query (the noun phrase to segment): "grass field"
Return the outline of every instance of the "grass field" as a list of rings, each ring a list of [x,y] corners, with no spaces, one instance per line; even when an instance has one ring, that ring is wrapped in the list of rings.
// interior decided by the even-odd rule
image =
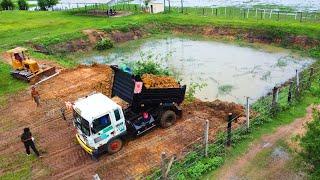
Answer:
[[[0,38],[1,42],[0,46],[0,50],[4,50],[12,47],[30,42],[40,42],[46,44],[61,42],[76,38],[83,36],[80,31],[84,29],[95,28],[101,29],[123,27],[132,24],[139,26],[142,26],[149,23],[155,23],[179,25],[199,25],[226,26],[253,29],[259,29],[263,30],[268,29],[273,29],[291,34],[304,35],[315,38],[320,39],[320,24],[317,23],[290,21],[257,20],[249,19],[231,19],[220,17],[209,17],[194,15],[185,15],[178,13],[152,15],[142,14],[138,14],[126,17],[116,18],[81,16],[77,16],[70,12],[34,12],[12,11],[0,12]]]

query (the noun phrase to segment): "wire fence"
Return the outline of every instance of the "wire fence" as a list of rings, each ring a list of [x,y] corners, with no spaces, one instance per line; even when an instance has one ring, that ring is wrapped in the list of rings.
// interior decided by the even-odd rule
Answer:
[[[209,128],[208,120],[204,125],[204,134],[188,145],[183,148],[178,154],[173,154],[167,155],[165,151],[161,155],[161,162],[155,162],[153,166],[152,171],[137,175],[133,178],[140,179],[174,179],[195,178],[199,176],[199,168],[203,168],[205,172],[208,171],[208,166],[210,166],[209,170],[213,170],[222,165],[227,154],[227,147],[234,146],[243,139],[247,138],[253,130],[269,121],[272,121],[272,117],[276,116],[277,114],[286,110],[296,103],[299,103],[305,93],[315,88],[319,88],[320,82],[320,68],[309,67],[311,68],[300,72],[295,69],[296,76],[280,86],[274,87],[270,93],[260,99],[248,110],[254,114],[250,119],[249,111],[246,111],[242,114],[235,117],[231,114],[227,115],[228,123],[216,128],[214,133],[209,133],[213,130]],[[239,121],[239,118],[245,114],[248,114],[245,121]],[[203,166],[199,166],[207,163],[207,171]],[[208,136],[208,134],[215,134],[212,136]],[[250,107],[248,103],[246,107]]]
[[[292,8],[271,8],[255,6],[249,7],[225,6],[226,7],[221,6],[211,5],[207,3],[202,4],[200,3],[186,6],[184,5],[185,1],[174,2],[172,1],[164,0],[162,3],[164,13],[177,13],[188,14],[211,17],[223,19],[231,19],[254,20],[288,21],[307,22],[320,22],[320,10],[296,10]],[[114,11],[125,11],[135,13],[140,13],[147,12],[147,6],[143,2],[117,1],[113,1],[106,3],[59,3],[52,7],[48,8],[48,10],[53,11],[66,11],[86,13],[95,15],[91,12],[99,12],[98,15],[101,15],[101,11],[107,13],[111,8],[113,12]],[[35,11],[40,10],[39,6],[37,4],[33,4],[29,10]]]

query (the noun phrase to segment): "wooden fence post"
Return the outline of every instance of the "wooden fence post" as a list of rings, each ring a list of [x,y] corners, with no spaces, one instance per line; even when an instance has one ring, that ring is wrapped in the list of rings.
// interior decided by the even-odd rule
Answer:
[[[246,116],[247,126],[247,130],[249,130],[250,126],[250,108],[249,101],[249,97],[246,97]]]
[[[312,67],[311,66],[310,73],[310,74],[308,82],[308,89],[310,89],[311,88],[312,80],[314,72],[314,68]]]
[[[207,120],[206,119],[205,126],[204,140],[205,146],[205,157],[209,156],[208,155],[208,140],[209,126],[209,121]]]
[[[288,103],[290,104],[292,101],[292,91],[293,85],[293,81],[290,81],[290,83],[288,95]]]
[[[272,107],[273,109],[276,105],[277,101],[276,96],[277,96],[277,92],[278,88],[275,86],[273,89],[272,103]]]
[[[296,97],[299,97],[300,93],[300,83],[298,70],[296,68]]]
[[[277,87],[276,96],[275,102],[278,103],[279,101],[279,88],[278,89]]]
[[[228,119],[227,134],[227,146],[230,147],[231,145],[231,137],[232,123],[232,113],[229,113],[228,115]]]
[[[164,179],[166,179],[166,154],[167,153],[163,152],[161,154],[161,165],[162,179],[166,180]]]

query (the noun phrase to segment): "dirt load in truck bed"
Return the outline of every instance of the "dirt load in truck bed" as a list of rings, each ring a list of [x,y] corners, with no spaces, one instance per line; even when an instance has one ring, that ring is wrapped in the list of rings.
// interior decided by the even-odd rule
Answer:
[[[174,78],[169,76],[159,76],[151,74],[143,74],[141,78],[146,88],[179,88],[180,86]]]
[[[44,157],[40,160],[36,160],[31,164],[31,168],[27,170],[31,179],[91,179],[94,174],[98,173],[101,179],[129,179],[136,178],[143,173],[147,173],[155,167],[159,167],[160,163],[160,155],[163,150],[169,155],[176,154],[181,158],[190,149],[190,145],[195,142],[200,142],[199,138],[203,136],[203,129],[205,121],[209,119],[210,125],[209,138],[213,140],[219,129],[226,129],[227,122],[224,115],[230,112],[243,112],[242,106],[236,104],[221,102],[212,104],[199,101],[186,105],[182,105],[183,113],[183,117],[177,121],[175,125],[167,129],[157,128],[134,140],[127,142],[119,153],[112,155],[104,155],[100,158],[98,163],[92,160],[88,154],[76,143],[75,136],[75,129],[72,124],[71,119],[72,112],[66,111],[66,121],[61,117],[61,107],[64,107],[65,101],[73,101],[80,97],[87,95],[94,91],[103,92],[107,95],[110,95],[112,80],[112,71],[108,66],[96,65],[94,66],[81,66],[77,68],[63,71],[57,76],[37,86],[41,99],[41,107],[37,108],[31,98],[29,90],[23,91],[9,97],[8,102],[0,108],[0,138],[0,158],[0,162],[5,164],[0,171],[0,179],[8,173],[27,169],[20,164],[24,161],[25,154],[23,145],[20,141],[19,137],[22,132],[24,127],[29,127],[32,132],[39,150]],[[235,127],[243,122],[243,117],[235,123]]]

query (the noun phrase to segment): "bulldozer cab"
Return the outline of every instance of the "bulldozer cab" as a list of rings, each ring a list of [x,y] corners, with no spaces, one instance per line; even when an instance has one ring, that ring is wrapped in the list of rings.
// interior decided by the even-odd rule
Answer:
[[[28,55],[27,54],[27,48],[17,47],[6,52],[9,53],[11,58],[12,64],[13,69],[18,70],[24,70],[24,69],[29,71],[32,73],[37,73],[39,70],[39,66],[37,62],[33,60],[29,59]]]

